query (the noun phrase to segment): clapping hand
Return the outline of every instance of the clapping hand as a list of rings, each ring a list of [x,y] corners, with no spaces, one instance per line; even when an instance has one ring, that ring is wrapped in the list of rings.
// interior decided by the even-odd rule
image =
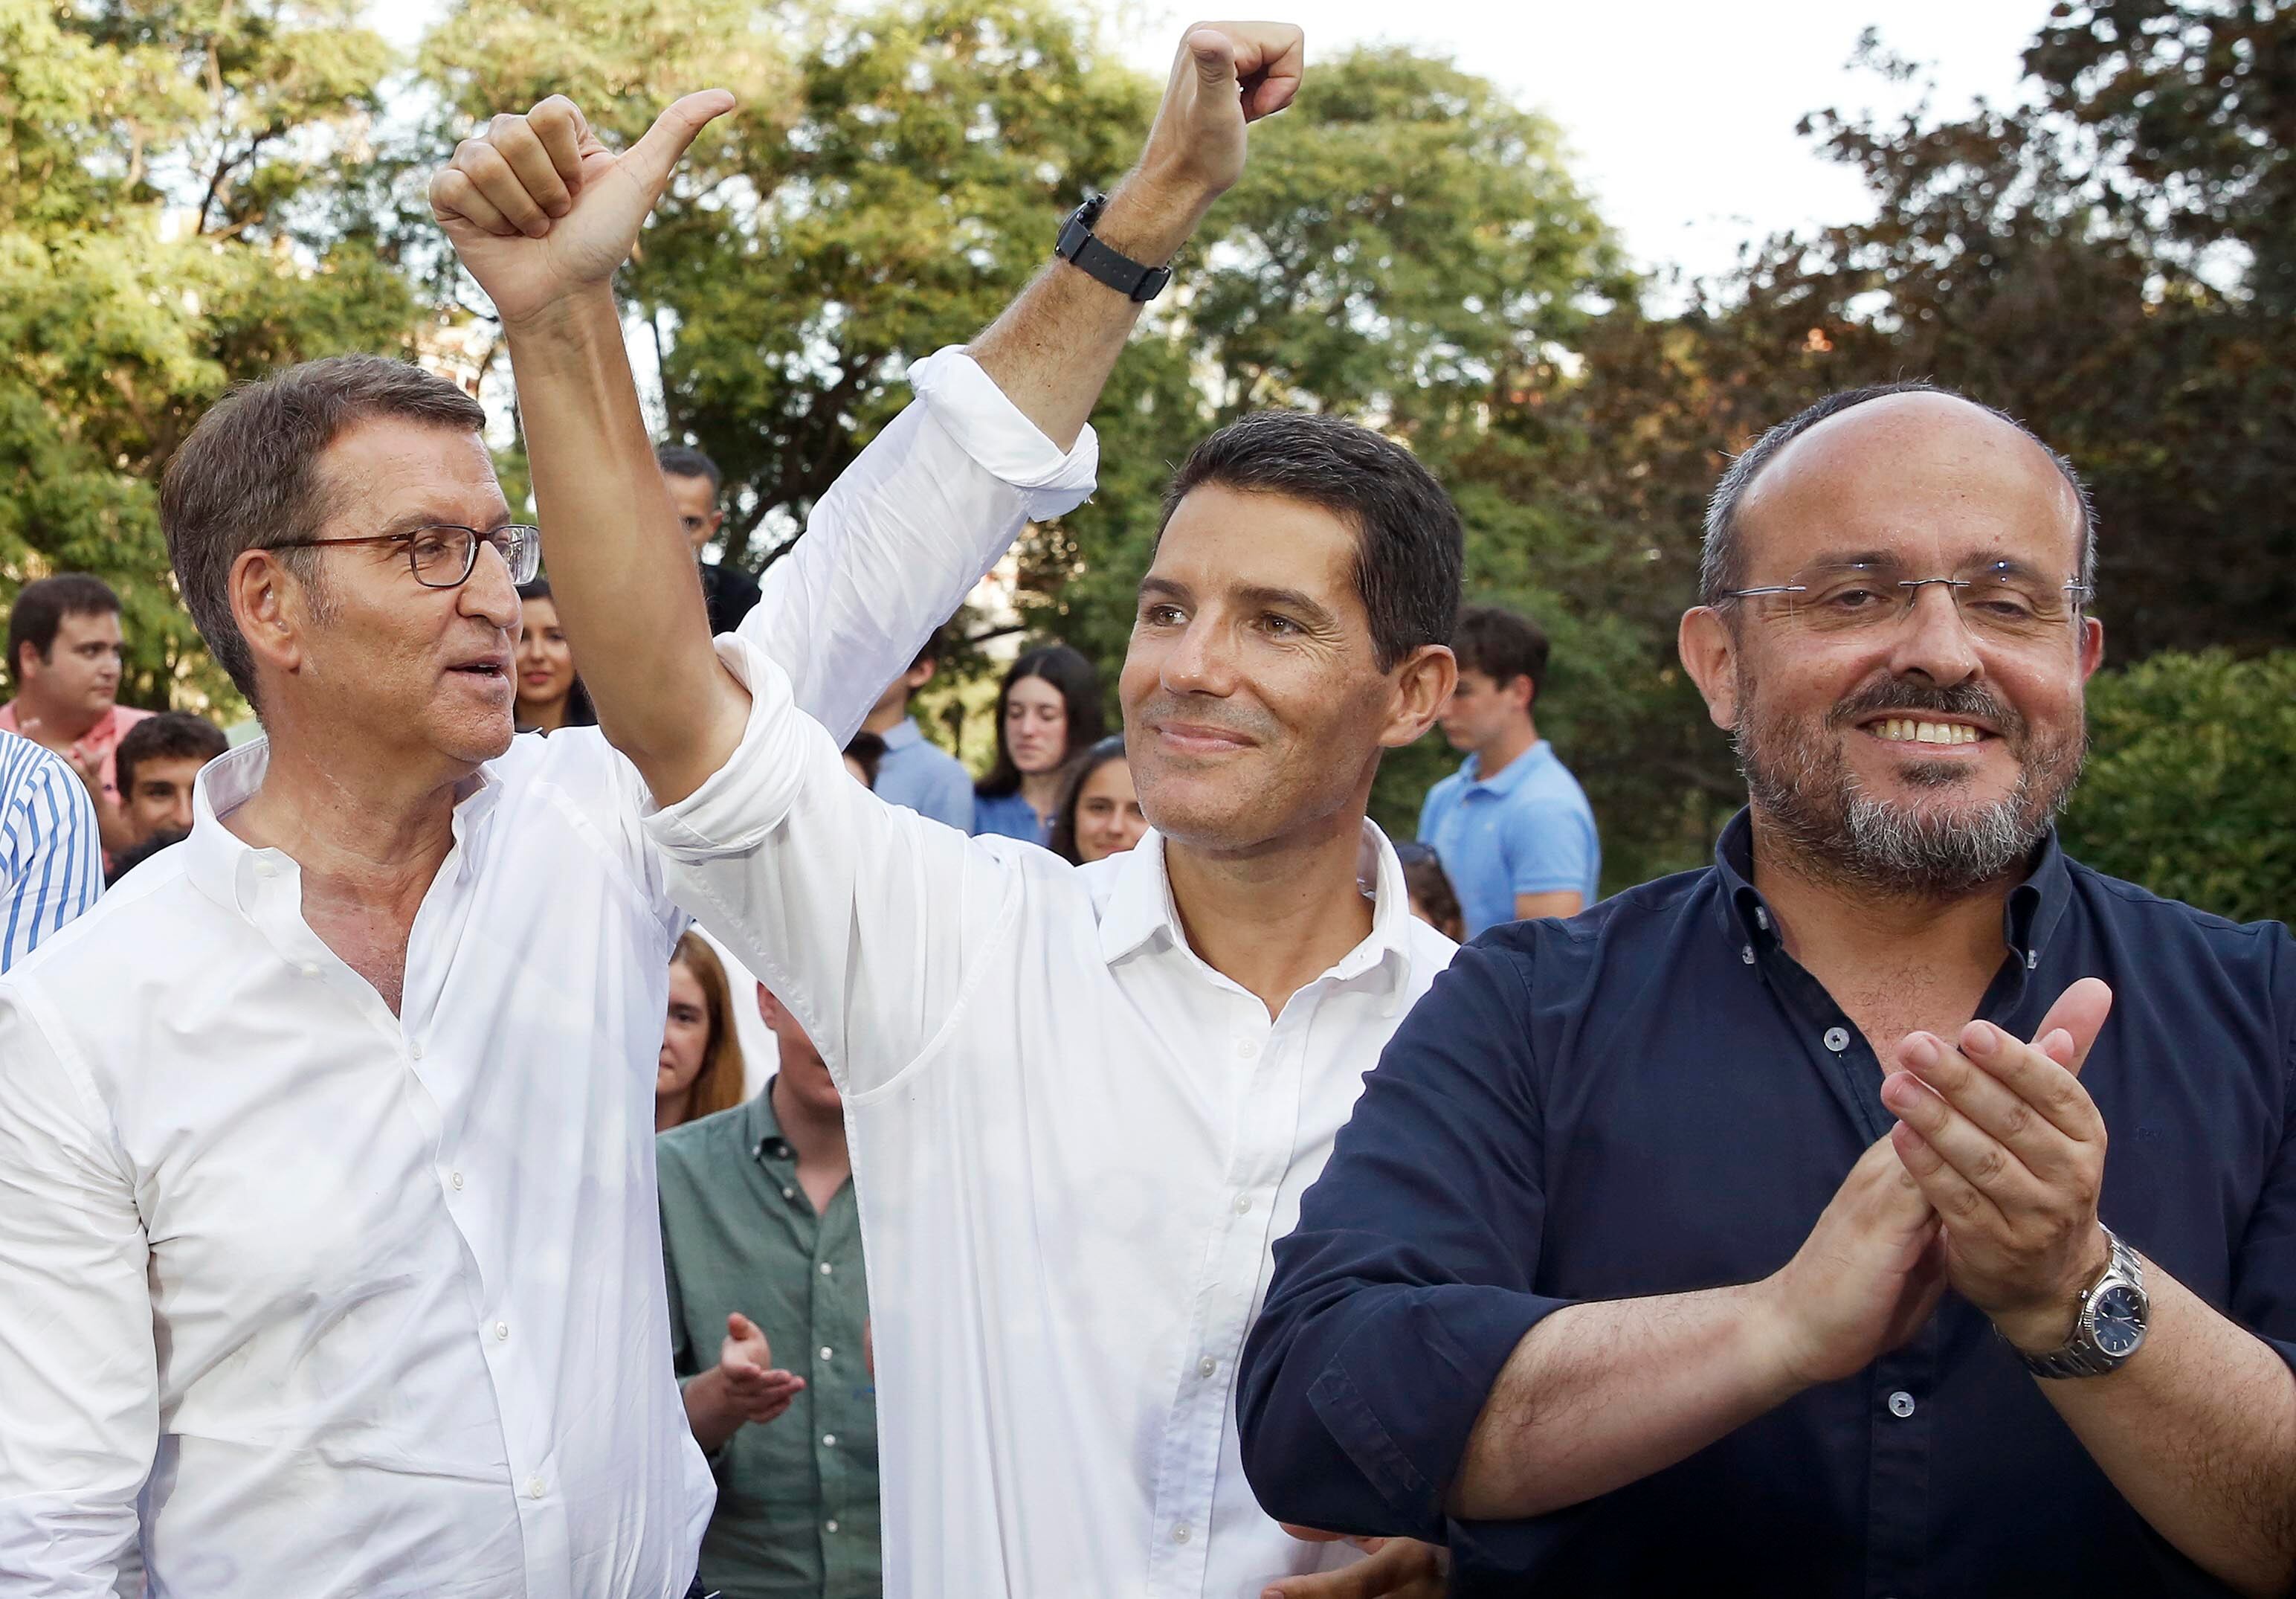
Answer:
[[[1901,1119],[1890,1136],[1903,1165],[1944,1223],[1943,1259],[1949,1285],[1987,1314],[2013,1345],[2033,1354],[2054,1349],[2071,1334],[2079,1298],[2103,1271],[2110,1253],[2096,1212],[2107,1142],[2103,1118],[2078,1077],[2112,1007],[2112,992],[2103,981],[2087,978],[2071,986],[2053,1006],[2032,1044],[2022,1043],[1987,1021],[1972,1021],[1960,1032],[1956,1046],[1925,1032],[1911,1034],[1899,1047],[1900,1068],[1882,1086],[1883,1103]]]
[[[779,1418],[806,1385],[803,1378],[773,1366],[769,1342],[761,1329],[738,1312],[729,1315],[718,1371],[723,1379],[725,1401],[745,1423],[764,1423]]]
[[[661,194],[676,163],[703,127],[734,107],[734,96],[722,89],[688,94],[668,108],[637,143],[619,157],[607,148],[570,99],[553,94],[523,115],[498,114],[483,134],[463,141],[429,186],[431,209],[464,266],[494,302],[507,328],[546,313],[565,297],[607,284],[634,247],[640,228]]]

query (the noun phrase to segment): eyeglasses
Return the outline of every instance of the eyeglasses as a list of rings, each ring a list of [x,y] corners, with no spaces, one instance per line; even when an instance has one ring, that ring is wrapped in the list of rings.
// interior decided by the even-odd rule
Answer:
[[[403,543],[415,581],[430,588],[450,589],[464,584],[474,570],[480,545],[491,545],[503,559],[512,584],[530,583],[538,573],[541,555],[538,527],[512,523],[484,531],[455,525],[430,525],[395,534],[357,537],[292,540],[265,547],[279,549]]]
[[[2004,560],[1967,567],[1949,576],[1920,577],[1888,561],[1854,561],[1822,565],[1797,573],[1789,583],[1734,590],[1720,597],[1723,603],[1756,602],[1812,631],[1840,634],[1892,626],[1910,614],[1923,587],[1941,586],[1950,594],[1963,623],[1975,635],[2011,642],[2032,640],[2061,627],[2093,598],[2089,586],[2077,580],[2062,581],[2037,572],[2015,562]]]

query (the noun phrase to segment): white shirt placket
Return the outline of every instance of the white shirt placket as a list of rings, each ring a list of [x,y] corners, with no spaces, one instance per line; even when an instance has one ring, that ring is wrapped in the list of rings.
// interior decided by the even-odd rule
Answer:
[[[1226,1053],[1239,1079],[1228,1167],[1210,1223],[1203,1269],[1193,1295],[1191,1336],[1161,1448],[1148,1591],[1159,1599],[1196,1599],[1205,1585],[1222,1439],[1236,1365],[1249,1326],[1278,1187],[1293,1158],[1306,1040],[1328,979],[1321,979],[1295,994],[1272,1024],[1258,999],[1242,996],[1230,1028]]]

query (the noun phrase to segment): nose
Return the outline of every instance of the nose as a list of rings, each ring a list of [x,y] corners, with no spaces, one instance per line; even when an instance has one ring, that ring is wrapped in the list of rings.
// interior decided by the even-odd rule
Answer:
[[[165,824],[172,830],[189,832],[193,822],[192,792],[188,788],[179,791],[174,799],[165,819]]]
[[[458,590],[458,607],[463,614],[484,620],[511,634],[516,640],[522,620],[522,606],[505,560],[490,544],[480,549],[472,571]]]
[[[1234,691],[1235,673],[1226,629],[1215,619],[1200,614],[1191,619],[1181,635],[1166,652],[1160,671],[1160,683],[1171,693],[1225,697]]]
[[[1954,589],[1939,582],[1915,587],[1910,612],[1900,619],[1891,642],[1890,668],[1898,676],[1920,676],[1941,686],[1954,686],[1979,675],[1982,664],[1959,608]]]

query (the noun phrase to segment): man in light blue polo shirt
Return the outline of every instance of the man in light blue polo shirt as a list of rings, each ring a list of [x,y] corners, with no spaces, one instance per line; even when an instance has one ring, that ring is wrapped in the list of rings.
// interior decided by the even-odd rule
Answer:
[[[882,798],[970,834],[973,822],[974,788],[972,776],[958,760],[926,739],[909,710],[910,698],[935,675],[939,638],[930,640],[904,675],[890,684],[865,721],[862,730],[877,734],[886,743],[873,788]]]
[[[1550,644],[1542,631],[1526,618],[1493,607],[1464,609],[1452,643],[1459,668],[1457,687],[1441,716],[1442,729],[1454,747],[1470,752],[1460,770],[1431,789],[1423,807],[1417,836],[1434,849],[1456,893],[1469,939],[1496,923],[1541,917],[1572,915],[1596,899],[1601,854],[1595,818],[1583,790],[1536,731],[1533,708],[1546,672]]]

